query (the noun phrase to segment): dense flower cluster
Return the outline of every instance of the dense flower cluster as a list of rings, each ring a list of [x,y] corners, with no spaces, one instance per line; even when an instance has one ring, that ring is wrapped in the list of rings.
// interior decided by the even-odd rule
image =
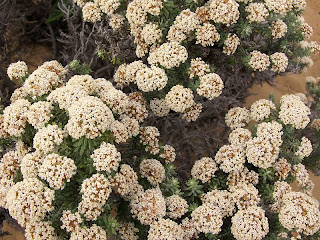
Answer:
[[[276,231],[270,221],[281,227],[281,232],[272,232],[270,236],[300,237],[314,235],[320,228],[320,206],[312,197],[313,184],[303,163],[314,150],[311,141],[298,130],[305,129],[310,121],[311,112],[307,105],[308,98],[303,94],[282,96],[279,107],[271,100],[258,100],[249,109],[232,106],[224,118],[230,130],[229,143],[216,142],[220,147],[214,156],[205,155],[194,162],[190,172],[176,174],[186,163],[173,163],[177,154],[172,146],[162,144],[159,129],[144,122],[147,117],[156,121],[161,117],[168,123],[166,116],[177,115],[189,122],[195,121],[208,106],[208,100],[224,99],[224,88],[230,86],[229,79],[215,67],[226,62],[226,69],[233,71],[245,67],[255,76],[285,72],[297,62],[303,65],[310,64],[308,53],[320,50],[316,42],[303,42],[312,35],[312,28],[299,16],[306,5],[304,0],[268,0],[262,1],[240,0],[178,1],[144,0],[121,1],[117,0],[73,0],[82,10],[82,18],[89,24],[107,20],[111,28],[120,32],[122,27],[136,45],[136,61],[126,62],[122,59],[111,81],[101,78],[95,79],[89,75],[74,75],[69,80],[65,77],[72,75],[56,61],[46,62],[28,76],[27,66],[22,62],[10,65],[8,73],[11,80],[25,80],[24,85],[13,93],[11,105],[5,108],[0,116],[0,138],[13,140],[14,149],[3,154],[0,164],[0,206],[7,208],[9,212],[25,229],[26,239],[107,239],[107,235],[114,234],[116,239],[133,240],[143,239],[158,240],[206,239],[212,237],[230,239],[262,239],[271,231]],[[293,192],[288,182],[296,181],[304,193]],[[223,63],[215,63],[212,58],[223,57]],[[309,78],[309,84],[317,84],[318,80]],[[320,125],[314,119],[313,127]]]

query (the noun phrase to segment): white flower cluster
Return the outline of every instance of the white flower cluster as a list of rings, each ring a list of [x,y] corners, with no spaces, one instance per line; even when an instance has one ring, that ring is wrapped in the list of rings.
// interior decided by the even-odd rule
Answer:
[[[270,56],[271,66],[272,64],[271,71],[272,71],[280,73],[281,72],[285,72],[288,65],[288,60],[287,56],[283,53],[276,52]]]
[[[197,76],[197,77],[201,77],[205,75],[210,72],[210,66],[203,61],[202,58],[199,57],[191,60],[191,66],[190,64],[189,74],[190,78],[193,78]]]
[[[224,84],[222,80],[218,74],[213,73],[209,73],[200,77],[200,85],[197,89],[197,93],[201,96],[203,96],[211,100],[214,98],[219,96],[222,92],[222,90],[224,86]]]
[[[28,74],[28,68],[27,64],[23,61],[17,61],[19,62],[11,63],[7,69],[7,74],[12,81],[18,80],[24,77]]]
[[[319,202],[315,199],[303,193],[297,192],[289,192],[283,196],[282,202],[279,214],[279,221],[286,229],[291,230],[295,229],[298,233],[302,233],[306,235],[312,235],[320,229],[320,217]]]
[[[119,165],[121,160],[121,153],[117,151],[116,147],[112,144],[104,142],[103,142],[98,149],[94,150],[92,155],[90,156],[93,160],[93,164],[97,171],[104,171],[108,173],[111,173],[111,171],[117,171]]]
[[[133,199],[130,203],[131,208],[131,212],[135,218],[137,218],[142,224],[147,225],[151,225],[156,222],[154,221],[157,219],[164,217],[166,213],[166,205],[165,200],[160,189],[158,188],[151,188],[153,189],[148,189],[148,190],[137,193]]]
[[[148,58],[148,63],[152,65],[152,64],[156,64],[158,63],[162,66],[168,69],[170,69],[178,66],[186,61],[188,57],[188,53],[187,49],[183,46],[176,42],[166,42],[168,43],[163,43],[162,45],[151,52]]]
[[[8,192],[6,197],[7,203],[7,207],[11,216],[16,219],[21,226],[25,227],[29,224],[31,224],[36,221],[40,221],[43,220],[47,212],[53,211],[52,201],[54,200],[54,191],[48,188],[39,180],[35,178],[27,178],[22,181],[17,183],[10,188]]]
[[[183,112],[194,104],[194,96],[191,89],[187,88],[185,88],[181,85],[176,85],[170,89],[165,98],[165,100],[167,104],[170,108],[171,109],[176,112]]]
[[[214,174],[218,169],[215,162],[212,158],[208,157],[204,157],[199,160],[196,161],[191,170],[191,174],[193,178],[197,179],[204,183],[210,181],[213,176],[214,178]]]
[[[53,151],[55,147],[55,146],[60,145],[63,141],[64,136],[65,138],[65,132],[60,128],[56,125],[47,125],[47,126],[40,129],[35,135],[33,139],[33,145],[36,150],[43,153],[43,154],[47,154]]]
[[[89,96],[85,97],[81,97],[78,101],[74,102],[68,110],[70,118],[66,126],[66,130],[67,130],[70,136],[77,139],[83,136],[85,136],[92,139],[100,135],[105,131],[109,129],[111,125],[114,120],[114,117],[110,109],[103,103],[101,99],[93,96]]]
[[[266,118],[268,118],[272,110],[275,110],[276,108],[275,104],[272,101],[264,99],[260,99],[252,104],[250,110],[250,116],[252,120],[257,121],[261,121]]]
[[[272,35],[275,39],[279,39],[283,37],[284,37],[287,32],[287,27],[286,23],[281,20],[282,19],[278,19],[272,23],[272,27],[271,30]]]
[[[269,56],[265,54],[260,52],[261,51],[253,50],[255,51],[251,52],[251,56],[250,60],[248,64],[252,67],[253,70],[258,71],[263,71],[267,70],[270,64]]]
[[[265,21],[269,14],[269,12],[263,3],[250,3],[245,9],[248,14],[247,19],[251,22],[261,22]]]
[[[225,121],[228,127],[232,129],[235,129],[239,127],[244,127],[250,120],[250,111],[245,108],[238,107],[234,107],[229,110],[225,117]]]
[[[109,181],[104,175],[97,173],[86,179],[82,183],[80,193],[82,193],[82,199],[79,204],[78,209],[79,213],[84,215],[87,220],[96,220],[99,215],[100,215],[102,211],[102,207],[103,207],[111,192],[111,186]]]
[[[187,201],[178,195],[173,195],[165,199],[166,203],[167,211],[167,213],[169,217],[174,219],[181,218],[184,214],[188,212],[188,208],[189,206]]]
[[[284,124],[291,124],[294,128],[299,129],[304,129],[310,121],[309,114],[310,116],[310,110],[301,100],[298,96],[292,95],[285,95],[281,97],[280,102],[281,106],[280,107],[279,117]]]
[[[266,236],[269,231],[268,219],[265,215],[265,211],[261,207],[253,206],[246,209],[240,210],[232,217],[232,222],[231,231],[233,235],[237,240],[246,239],[251,239],[262,240]]]
[[[223,52],[224,54],[229,55],[233,54],[235,53],[237,49],[240,44],[240,40],[238,36],[235,34],[231,34],[229,33],[225,41],[224,40]]]
[[[165,176],[165,170],[162,164],[158,160],[154,159],[145,159],[141,161],[140,166],[140,171],[141,177],[146,178],[152,185],[156,185],[160,183],[164,180]]]
[[[77,168],[72,159],[66,157],[60,156],[57,154],[48,154],[44,159],[38,171],[38,176],[48,182],[50,187],[56,190],[60,190],[64,189],[65,185],[65,182],[70,182],[71,177],[76,174],[76,172]]]

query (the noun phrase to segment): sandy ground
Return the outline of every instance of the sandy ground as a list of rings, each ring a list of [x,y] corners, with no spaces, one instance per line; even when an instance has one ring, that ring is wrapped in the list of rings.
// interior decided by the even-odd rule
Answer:
[[[271,86],[267,84],[255,85],[251,88],[250,93],[254,94],[246,99],[246,106],[249,106],[255,101],[262,98],[267,98],[271,92],[275,95],[276,99],[279,99],[282,95],[300,92],[305,92],[305,78],[308,76],[320,77],[320,55],[316,55],[318,56],[313,56],[314,65],[306,73],[298,74],[291,74],[284,76],[278,77],[276,80],[276,86]],[[307,6],[305,14],[305,20],[312,26],[314,30],[314,34],[311,40],[314,40],[320,43],[320,0],[307,0]],[[39,48],[41,49],[35,48],[31,52],[29,50],[30,54],[24,54],[21,60],[25,60],[30,68],[31,65],[31,72],[37,66],[41,64],[42,62],[50,59],[50,55],[44,54],[35,54],[35,51],[38,51],[46,53],[45,49]],[[11,233],[13,235],[2,237],[0,237],[1,240],[25,240],[24,235],[21,231],[10,225],[5,222],[4,225],[3,230]],[[311,177],[315,184],[315,188],[313,192],[314,196],[320,201],[320,178],[312,175]],[[38,56],[35,60],[34,56]]]

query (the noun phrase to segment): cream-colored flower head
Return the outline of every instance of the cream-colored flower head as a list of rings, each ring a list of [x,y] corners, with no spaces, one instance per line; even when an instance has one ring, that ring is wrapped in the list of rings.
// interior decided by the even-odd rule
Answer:
[[[136,79],[137,85],[140,90],[144,92],[150,92],[155,90],[159,90],[163,89],[166,85],[168,80],[168,78],[164,70],[160,68],[155,66],[151,66],[151,68],[144,68],[138,71],[136,75]]]
[[[111,171],[117,171],[119,164],[121,160],[121,156],[120,152],[118,152],[116,147],[112,144],[103,142],[98,149],[94,150],[91,156],[93,160],[93,164],[95,167],[97,171],[104,171],[108,173],[111,173]]]
[[[148,234],[148,240],[157,240],[161,239],[172,240],[183,240],[184,238],[184,234],[183,230],[179,224],[169,219],[165,219],[161,218],[160,219],[154,222],[150,225],[150,228]]]
[[[299,11],[304,10],[306,7],[306,0],[292,0],[292,4],[295,9]]]
[[[236,23],[240,15],[239,9],[239,4],[234,0],[211,0],[206,4],[209,9],[209,13],[210,19],[217,23],[221,23],[226,24],[227,28],[228,27],[232,24]]]
[[[254,71],[263,71],[267,70],[270,65],[270,63],[269,56],[265,54],[260,52],[260,51],[255,50],[251,52],[251,56],[250,60],[248,64],[251,66]]]
[[[290,231],[293,229],[299,233],[302,233],[308,236],[316,233],[320,228],[320,216],[319,203],[316,199],[305,194],[300,192],[288,192],[283,198],[282,205],[280,209],[279,216],[279,220],[282,225],[283,226]]]
[[[243,128],[236,128],[229,134],[229,138],[228,138],[231,145],[239,145],[243,147],[245,147],[247,142],[252,139],[252,135],[250,131],[250,130]]]
[[[227,185],[228,185],[229,189],[232,189],[232,187],[236,187],[239,184],[244,184],[248,185],[251,184],[255,185],[259,183],[259,174],[252,170],[250,171],[249,172],[248,168],[244,167],[243,170],[239,171],[234,171],[230,173],[229,173]]]
[[[109,23],[110,27],[114,30],[118,30],[119,29],[124,26],[123,25],[125,20],[125,18],[120,14],[111,14],[110,16]]]
[[[266,6],[269,10],[269,11],[273,11],[278,14],[283,15],[287,14],[292,8],[292,1],[290,0],[266,0],[264,1]]]
[[[310,116],[310,109],[303,103],[299,97],[292,94],[290,95],[285,95],[281,97],[280,102],[281,106],[280,107],[279,117],[284,124],[291,124],[294,128],[299,129],[303,129],[307,126],[310,121],[309,114]]]
[[[36,177],[38,174],[38,170],[43,160],[43,159],[42,155],[38,152],[37,151],[35,152],[29,153],[24,156],[21,161],[20,165],[20,169],[23,176],[23,178],[29,178]]]
[[[151,23],[149,23],[145,25],[142,30],[141,35],[145,42],[150,45],[155,44],[161,40],[162,36],[162,32],[159,28],[157,24]]]
[[[219,164],[220,164],[219,168],[225,173],[229,173],[233,171],[240,171],[243,169],[245,161],[245,152],[244,148],[240,145],[223,145],[218,151],[215,156],[215,161]]]
[[[191,170],[191,174],[193,178],[197,179],[204,183],[210,181],[214,174],[218,169],[216,164],[214,160],[212,158],[208,157],[204,157],[195,162]]]
[[[43,128],[48,121],[49,121],[52,116],[51,110],[53,109],[52,103],[44,101],[40,101],[35,103],[34,103],[31,105],[29,110],[26,115],[27,115],[28,121],[34,128],[39,129]]]
[[[291,164],[284,158],[280,158],[273,164],[273,168],[276,170],[276,174],[279,176],[280,180],[285,180],[288,176],[291,170]]]
[[[94,92],[96,87],[95,82],[95,81],[92,76],[88,75],[74,75],[74,76],[70,78],[68,82],[66,83],[66,87],[71,87],[80,86],[84,88],[84,89],[88,91],[88,93],[92,93]]]
[[[203,204],[207,204],[210,205],[215,206],[219,209],[222,216],[222,217],[231,216],[235,210],[235,203],[232,197],[231,193],[226,190],[213,190],[201,196],[201,200]]]
[[[169,217],[174,219],[181,218],[184,214],[188,212],[188,208],[189,206],[187,201],[178,195],[173,195],[167,198],[166,197],[167,214]]]
[[[311,141],[307,138],[302,136],[300,145],[298,149],[295,153],[295,155],[296,155],[302,158],[308,157],[311,154],[312,150],[313,150]]]
[[[214,206],[214,204],[207,203],[209,204],[205,204],[201,205],[194,210],[191,214],[192,219],[191,219],[194,223],[195,227],[199,232],[215,234],[219,233],[221,231],[221,227],[223,223],[222,216],[220,211],[218,207]]]
[[[41,66],[38,67],[41,69],[45,69],[54,73],[58,75],[60,79],[64,79],[68,71],[57,61],[55,60],[50,60],[52,61],[48,61],[44,62]]]
[[[166,207],[165,200],[160,189],[158,188],[153,188],[147,190],[143,192],[138,192],[137,194],[130,203],[131,208],[131,212],[133,215],[133,217],[137,218],[141,223],[142,224],[146,225],[150,225],[154,223],[157,219],[164,217],[166,213]]]
[[[196,30],[196,44],[199,44],[203,46],[203,47],[212,46],[214,45],[214,43],[219,41],[220,39],[220,35],[217,30],[215,26],[209,23],[203,23],[203,25],[198,26]]]
[[[48,182],[50,187],[56,190],[63,190],[65,186],[66,182],[70,182],[71,177],[75,175],[76,173],[77,168],[73,160],[69,158],[58,155],[53,153],[46,156],[43,161],[40,167],[39,168],[38,173],[39,177],[47,181]]]
[[[269,12],[268,10],[263,3],[250,3],[245,9],[248,14],[247,19],[251,22],[256,22],[258,23],[266,21],[267,16],[268,18]]]
[[[78,85],[72,85],[68,86],[64,86],[59,88],[57,88],[54,90],[48,95],[47,100],[53,103],[58,103],[59,107],[59,108],[67,110],[71,107],[71,105],[82,97],[88,96],[89,94],[88,90],[86,89],[82,86]]]
[[[54,88],[59,86],[62,82],[60,78],[56,73],[49,70],[40,66],[40,67],[31,74],[26,80],[23,86],[26,91],[28,94],[32,94],[34,96],[40,96],[48,93],[51,92]]]
[[[123,240],[138,240],[139,238],[137,234],[139,231],[139,229],[135,227],[134,223],[130,222],[128,223],[121,223],[120,228],[119,226],[119,230],[120,238]]]
[[[210,72],[210,66],[201,59],[203,58],[197,57],[199,58],[191,59],[191,63],[189,71],[189,74],[190,78],[193,78],[197,76],[197,77],[201,77],[205,75]]]
[[[276,73],[284,72],[286,71],[289,61],[288,62],[288,57],[283,53],[276,52],[270,56],[271,66],[271,71],[278,72]]]
[[[237,207],[239,210],[246,209],[249,207],[258,205],[260,201],[260,197],[258,189],[252,184],[239,183],[233,187],[229,188],[232,193],[232,198],[235,203],[236,203]]]
[[[176,112],[183,112],[194,104],[194,96],[191,89],[187,88],[185,88],[181,85],[176,85],[170,89],[165,98],[166,103],[167,103],[170,108],[171,109]]]
[[[90,228],[88,227],[83,227],[78,229],[74,232],[71,233],[70,240],[88,239],[107,240],[107,234],[105,230],[99,226],[98,226],[95,224],[93,224]]]
[[[111,184],[114,192],[121,195],[121,196],[125,198],[123,199],[130,200],[135,197],[135,196],[138,192],[143,191],[143,189],[141,185],[139,185],[138,181],[138,177],[136,173],[130,166],[126,164],[122,164],[119,171],[114,177],[110,179]]]
[[[140,173],[142,177],[147,178],[147,179],[152,185],[156,185],[160,183],[164,180],[165,176],[165,170],[162,164],[158,160],[154,159],[145,159],[141,161],[140,166]]]
[[[8,134],[13,137],[20,137],[24,132],[24,128],[26,124],[27,120],[27,113],[31,106],[30,102],[24,99],[19,99],[4,109],[3,114],[3,125],[4,131]]]
[[[91,96],[83,97],[78,100],[79,101],[74,102],[68,110],[70,118],[66,126],[65,127],[72,138],[78,139],[83,136],[92,139],[99,136],[104,132],[109,129],[111,125],[114,120],[114,117],[111,111],[99,98]]]
[[[212,73],[210,73],[200,77],[200,85],[198,89],[197,87],[197,93],[200,95],[205,97],[210,100],[214,99],[216,97],[220,96],[221,93],[224,86],[224,84],[222,80],[218,74]]]
[[[54,150],[54,148],[62,143],[65,136],[65,131],[60,128],[56,125],[48,125],[45,127],[40,129],[35,135],[33,139],[33,147],[38,151],[44,154],[47,154]]]
[[[75,232],[80,228],[83,221],[82,217],[81,216],[78,212],[74,213],[73,213],[69,210],[63,210],[60,220],[62,223],[61,229],[65,229],[68,232]]]
[[[166,163],[170,163],[174,161],[176,157],[175,149],[172,146],[168,145],[164,145],[162,149],[162,154],[161,152],[160,157],[164,159]]]
[[[84,21],[93,23],[99,21],[101,21],[102,17],[102,13],[100,7],[99,9],[99,5],[93,2],[86,2],[82,9],[82,12]]]
[[[154,51],[149,54],[148,61],[150,65],[158,63],[162,66],[168,69],[170,69],[174,67],[178,67],[181,63],[183,63],[187,60],[188,56],[188,54],[187,49],[183,46],[176,42],[168,42],[163,44],[158,48]]]
[[[200,115],[201,111],[202,113],[203,105],[200,103],[196,103],[198,104],[195,104],[185,110],[182,115],[182,119],[186,119],[187,122],[196,121]]]
[[[258,122],[263,120],[269,116],[272,110],[275,110],[276,108],[275,104],[270,100],[264,99],[260,99],[252,104],[250,110],[250,115],[251,119]]]
[[[150,101],[150,107],[155,116],[159,117],[163,117],[167,115],[170,111],[170,109],[165,100],[166,99],[160,99],[154,98],[154,99]]]
[[[28,222],[25,228],[25,236],[26,240],[44,239],[57,240],[59,239],[55,232],[55,230],[50,221],[46,221],[44,220],[42,221],[36,221]]]
[[[239,127],[243,127],[247,125],[249,123],[250,119],[250,111],[245,108],[238,107],[234,107],[229,110],[225,117],[225,121],[228,127],[232,129],[235,129]]]
[[[231,231],[234,237],[238,240],[246,239],[251,240],[261,240],[268,234],[269,230],[268,218],[265,215],[265,211],[261,207],[253,206],[246,209],[240,210],[232,217],[232,222]]]
[[[0,179],[9,179],[13,180],[16,172],[19,168],[19,166],[20,160],[16,151],[11,150],[4,154],[0,162]]]
[[[19,62],[11,63],[7,69],[7,74],[12,81],[16,81],[24,77],[28,74],[28,68],[27,64],[23,61],[17,61]]]
[[[223,49],[223,53],[227,55],[230,55],[235,53],[237,49],[237,48],[240,44],[240,40],[238,36],[235,34],[231,34],[229,33],[224,43]]]
[[[284,37],[287,32],[288,27],[287,27],[286,23],[281,20],[282,19],[278,19],[276,20],[272,23],[271,32],[272,36],[276,39],[280,39],[280,38]]]
[[[24,227],[30,222],[43,220],[47,212],[50,212],[53,208],[52,203],[54,199],[54,191],[48,188],[39,180],[35,178],[27,178],[11,187],[7,194],[6,200],[9,213],[20,225]]]
[[[278,156],[280,150],[278,146],[272,144],[270,140],[260,137],[256,137],[249,141],[248,140],[246,151],[247,161],[257,167],[266,169],[272,166],[272,164],[277,160]]]
[[[96,0],[93,2],[97,3],[101,11],[106,14],[109,15],[113,14],[118,8],[120,5],[120,1],[118,0]]]
[[[157,154],[160,150],[159,146],[159,142],[158,138],[160,135],[159,130],[155,127],[149,126],[145,126],[147,127],[141,127],[140,130],[140,142],[144,145],[146,146],[146,151],[151,152],[149,153]]]

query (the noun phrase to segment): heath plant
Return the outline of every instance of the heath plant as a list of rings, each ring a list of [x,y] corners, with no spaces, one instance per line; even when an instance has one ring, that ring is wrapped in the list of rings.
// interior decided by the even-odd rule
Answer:
[[[66,69],[56,61],[46,62],[25,78],[23,86],[15,91],[11,98],[11,104],[5,108],[0,116],[1,145],[7,141],[13,142],[13,148],[2,147],[3,155],[0,164],[0,206],[8,209],[9,213],[25,230],[25,239],[108,239],[111,235],[123,240],[140,239],[158,240],[207,239],[318,239],[320,234],[320,215],[319,202],[311,195],[314,185],[305,166],[309,156],[318,150],[317,145],[308,139],[305,133],[313,113],[306,104],[306,96],[302,94],[283,95],[277,105],[273,99],[262,99],[253,103],[250,108],[232,107],[225,116],[225,122],[231,131],[228,137],[228,144],[223,145],[215,154],[204,156],[195,161],[191,169],[186,169],[190,178],[185,180],[179,176],[183,165],[175,163],[176,151],[172,146],[161,144],[159,130],[155,126],[146,125],[144,121],[148,113],[145,100],[139,92],[127,94],[113,87],[111,82],[101,78],[95,79],[89,75],[75,75],[69,78]],[[18,71],[23,64],[19,62],[10,66],[8,73],[22,78],[26,71]],[[297,182],[301,192],[294,191],[290,183]]]
[[[221,95],[230,97],[235,94],[229,89],[235,87],[235,83],[230,83],[232,75],[242,72],[257,73],[258,79],[272,80],[274,76],[281,73],[295,70],[311,64],[310,54],[320,49],[319,45],[315,42],[306,42],[313,34],[312,27],[305,22],[302,15],[306,5],[305,0],[283,1],[268,0],[262,1],[219,0],[201,1],[187,1],[135,0],[131,1],[109,0],[97,0],[93,1],[73,0],[82,10],[83,21],[96,24],[107,21],[114,32],[125,28],[134,39],[137,60],[128,62],[123,58],[124,63],[119,66],[113,77],[114,82],[121,88],[130,86],[141,91],[145,97],[148,105],[156,116],[164,116],[166,112],[158,109],[169,109],[188,121],[195,121],[203,109],[203,102],[214,99]],[[243,80],[245,90],[250,84]],[[228,72],[233,73],[229,77]]]
[[[138,194],[159,198],[160,202],[151,202],[149,207],[156,213],[148,213],[145,220],[137,208],[135,217],[141,221],[136,220],[136,226],[140,227],[142,236],[145,231],[142,225],[163,215],[163,206],[164,200],[159,184],[170,184],[168,179],[172,177],[174,172],[175,149],[168,145],[162,145],[159,141],[159,130],[154,127],[141,125],[148,114],[145,106],[138,93],[127,95],[120,90],[115,89],[110,82],[103,78],[95,79],[89,75],[75,75],[69,78],[66,69],[56,61],[49,61],[40,66],[29,75],[25,62],[18,62],[10,65],[8,72],[9,78],[25,79],[24,84],[13,93],[10,105],[4,108],[0,116],[1,151],[3,156],[0,163],[1,174],[0,179],[0,206],[9,210],[9,214],[25,229],[25,239],[107,239],[107,236],[121,234],[124,228],[133,225],[129,221],[133,220],[127,203],[133,201]],[[176,190],[168,188],[168,192]]]

